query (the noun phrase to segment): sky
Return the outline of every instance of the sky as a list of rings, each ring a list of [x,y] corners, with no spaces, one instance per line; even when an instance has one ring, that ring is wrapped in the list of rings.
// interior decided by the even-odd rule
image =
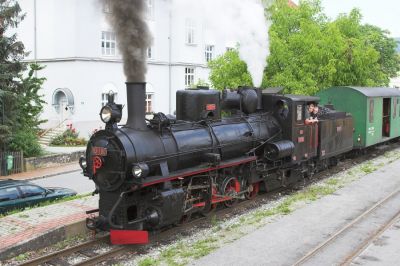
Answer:
[[[400,37],[400,0],[321,0],[322,5],[324,9],[324,13],[329,17],[333,19],[337,17],[338,14],[343,13],[348,13],[354,8],[360,9],[363,16],[363,23],[366,23],[378,26],[383,29],[390,30],[390,37]],[[293,2],[298,3],[298,0]]]

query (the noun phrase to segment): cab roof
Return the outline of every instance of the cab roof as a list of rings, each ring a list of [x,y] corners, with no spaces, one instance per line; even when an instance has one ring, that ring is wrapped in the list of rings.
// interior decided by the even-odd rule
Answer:
[[[298,95],[286,94],[282,96],[289,98],[293,101],[295,101],[314,102],[318,103],[320,100],[320,98],[318,97],[312,96]]]

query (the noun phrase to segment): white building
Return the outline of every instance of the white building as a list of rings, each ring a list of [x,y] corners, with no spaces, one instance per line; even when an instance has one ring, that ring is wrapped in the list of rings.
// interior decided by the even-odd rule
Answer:
[[[390,82],[389,86],[391,87],[398,88],[400,89],[400,76],[393,78],[390,80]]]
[[[49,121],[44,127],[54,127],[63,121],[72,122],[84,138],[94,129],[102,125],[99,118],[99,110],[106,101],[105,94],[111,90],[117,93],[117,102],[126,104],[125,78],[122,67],[122,61],[116,46],[116,39],[112,29],[106,20],[108,9],[100,4],[99,0],[25,0],[19,2],[26,17],[17,30],[18,38],[26,45],[26,50],[31,52],[27,59],[29,61],[36,61],[47,67],[38,74],[47,78],[43,92],[47,105],[42,116]],[[192,85],[199,80],[207,81],[209,72],[207,65],[207,60],[214,58],[233,46],[234,42],[225,40],[201,25],[199,17],[188,17],[176,10],[169,8],[172,0],[148,0],[148,22],[154,38],[154,44],[149,50],[147,81],[147,111],[170,113],[175,112],[175,91]]]

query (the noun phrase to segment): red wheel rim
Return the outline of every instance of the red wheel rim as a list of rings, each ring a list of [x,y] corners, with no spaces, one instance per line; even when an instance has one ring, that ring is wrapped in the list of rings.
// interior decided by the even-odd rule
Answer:
[[[226,194],[227,196],[236,194],[236,193],[240,192],[240,184],[236,178],[233,178],[229,180],[225,186],[224,191],[223,190],[225,196]],[[226,207],[232,207],[237,201],[237,199],[233,199],[227,200],[223,202]]]
[[[250,199],[249,200],[253,199],[258,195],[260,183],[258,182],[259,183],[254,183],[249,186],[252,186],[252,191],[245,194],[246,199]]]

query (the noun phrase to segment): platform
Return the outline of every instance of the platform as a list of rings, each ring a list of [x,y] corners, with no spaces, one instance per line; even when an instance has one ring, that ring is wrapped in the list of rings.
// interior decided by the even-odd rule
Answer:
[[[11,254],[20,254],[26,251],[43,247],[54,242],[60,241],[64,239],[66,232],[70,226],[85,220],[87,216],[85,211],[98,208],[98,196],[91,196],[83,198],[64,202],[41,207],[35,208],[0,218],[0,261]]]

